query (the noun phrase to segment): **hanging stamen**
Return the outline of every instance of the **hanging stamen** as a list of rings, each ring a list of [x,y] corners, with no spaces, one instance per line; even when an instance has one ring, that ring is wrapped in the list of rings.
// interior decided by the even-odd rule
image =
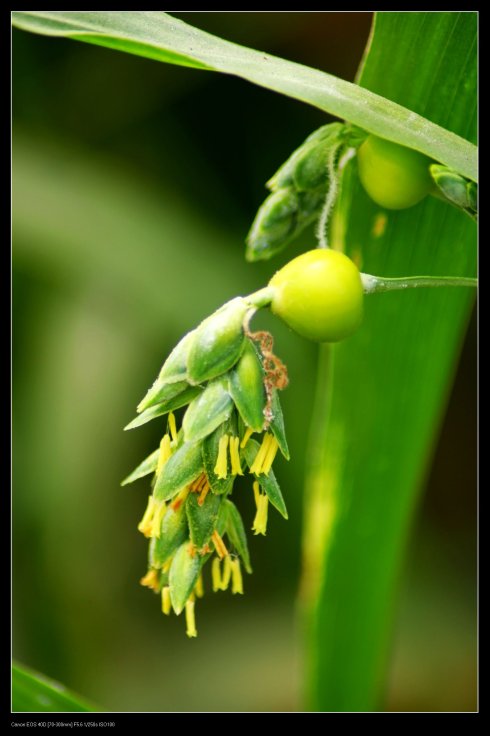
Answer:
[[[153,590],[157,593],[159,590],[159,578],[158,571],[154,569],[150,569],[145,576],[140,579],[140,584]]]
[[[212,587],[214,593],[221,589],[221,565],[219,557],[214,557],[212,561]]]
[[[243,472],[241,466],[239,454],[239,437],[235,437],[231,436],[229,442],[230,449],[231,471],[232,475],[243,475]]]
[[[206,478],[205,482],[202,487],[200,495],[198,499],[198,505],[201,506],[203,505],[208,494],[210,490],[210,485]]]
[[[222,539],[217,530],[214,530],[213,534],[212,534],[211,538],[215,546],[216,551],[220,559],[223,559],[228,553],[227,549]]]
[[[273,435],[270,435],[270,439],[268,449],[262,464],[261,473],[268,474],[272,466],[279,445],[276,439]]]
[[[224,558],[223,567],[223,571],[221,581],[220,589],[223,591],[227,590],[230,582],[232,571],[232,562],[229,554]]]
[[[173,501],[170,506],[175,512],[179,508],[186,499],[190,491],[190,486],[188,486],[181,490]]]
[[[241,449],[245,448],[245,447],[247,443],[254,431],[251,427],[247,427],[246,431],[244,435],[240,444]]]
[[[186,629],[186,633],[189,638],[197,637],[197,631],[195,623],[195,610],[194,612],[195,604],[194,598],[195,597],[191,596],[185,605]]]
[[[243,582],[240,565],[240,562],[238,558],[231,561],[232,588],[232,594],[243,594]]]
[[[155,508],[155,500],[153,496],[149,496],[148,504],[144,514],[137,528],[145,537],[149,538],[151,535],[152,525],[152,521]]]
[[[162,521],[166,511],[166,505],[165,501],[154,501],[154,510],[152,519],[150,527],[150,531],[149,536],[152,537],[160,538],[161,528]]]
[[[220,438],[219,442],[218,455],[214,471],[217,477],[224,480],[227,476],[227,451],[229,436],[226,434]]]
[[[164,586],[161,591],[162,603],[162,612],[166,615],[170,615],[172,606],[171,607],[170,590],[169,586]]]
[[[194,588],[194,592],[196,596],[196,597],[201,598],[204,596],[204,588],[202,574],[200,574]]]
[[[169,434],[165,434],[161,441],[160,446],[160,450],[156,472],[157,477],[159,475],[162,469],[170,457],[172,453]]]
[[[261,446],[258,451],[254,461],[250,468],[250,472],[256,475],[260,474],[262,471],[262,465],[267,453],[269,446],[271,435],[267,433],[264,436]]]
[[[268,512],[268,499],[267,495],[260,495],[257,508],[257,512],[253,524],[252,529],[256,535],[259,534],[266,535]]]

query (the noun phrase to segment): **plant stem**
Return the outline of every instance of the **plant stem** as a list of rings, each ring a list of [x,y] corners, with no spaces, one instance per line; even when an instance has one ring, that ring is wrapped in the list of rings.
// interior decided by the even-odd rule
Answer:
[[[318,248],[328,248],[327,226],[329,217],[336,200],[338,192],[338,174],[335,165],[335,161],[341,142],[332,147],[329,153],[327,164],[328,178],[328,189],[324,205],[319,219],[316,233],[319,243]]]
[[[407,289],[408,288],[443,287],[451,286],[474,287],[478,286],[478,279],[469,277],[453,277],[449,276],[445,277],[419,276],[408,277],[386,278],[378,277],[367,274],[361,273],[361,278],[365,293],[369,294],[373,293]]]

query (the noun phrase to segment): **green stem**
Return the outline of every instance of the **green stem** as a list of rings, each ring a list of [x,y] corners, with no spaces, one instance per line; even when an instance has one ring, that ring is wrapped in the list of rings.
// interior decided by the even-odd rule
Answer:
[[[364,292],[368,294],[398,290],[403,290],[409,288],[458,286],[461,287],[477,287],[479,281],[475,278],[467,277],[453,277],[449,276],[445,277],[419,276],[408,277],[386,278],[378,277],[367,274],[361,273],[361,279],[363,284]]]
[[[275,290],[272,286],[267,286],[245,297],[244,297],[247,302],[258,309],[262,308],[269,305],[274,297]]]

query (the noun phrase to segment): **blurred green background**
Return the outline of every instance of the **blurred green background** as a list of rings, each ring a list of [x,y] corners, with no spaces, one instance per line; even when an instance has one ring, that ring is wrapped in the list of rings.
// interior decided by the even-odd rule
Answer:
[[[290,515],[288,523],[271,511],[268,537],[249,537],[254,575],[245,577],[245,597],[209,593],[197,606],[198,640],[187,640],[182,619],[161,617],[158,598],[137,584],[146,566],[146,540],[135,530],[149,495],[146,481],[121,489],[120,480],[157,445],[161,431],[157,421],[127,434],[122,431],[171,348],[182,335],[230,297],[259,289],[288,258],[314,245],[312,230],[284,255],[267,264],[246,264],[243,239],[265,192],[264,182],[311,130],[328,121],[322,112],[230,77],[166,65],[85,44],[36,36],[13,30],[13,272],[14,326],[13,650],[16,659],[68,685],[108,711],[293,711],[301,708],[301,634],[295,601],[299,578],[304,458],[313,399],[316,349],[264,314],[253,323],[274,330],[277,352],[288,364],[291,384],[282,397],[293,461],[276,465]],[[476,706],[476,617],[475,324],[471,323],[456,382],[415,529],[401,589],[387,697],[387,710],[473,710]],[[190,23],[221,36],[353,80],[372,24],[370,13],[229,13],[174,13]],[[250,526],[254,515],[251,492],[245,482],[234,495]]]

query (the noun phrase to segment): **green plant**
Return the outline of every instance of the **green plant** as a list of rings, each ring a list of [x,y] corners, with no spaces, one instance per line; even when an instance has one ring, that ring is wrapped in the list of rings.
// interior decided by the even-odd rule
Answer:
[[[376,31],[359,82],[407,106],[407,110],[364,89],[294,65],[219,41],[163,14],[123,13],[91,13],[13,13],[18,24],[29,29],[73,37],[187,65],[230,72],[317,105],[348,120],[352,126],[337,128],[325,147],[317,146],[318,137],[306,142],[319,167],[309,165],[313,159],[295,156],[292,176],[272,178],[273,192],[248,243],[249,258],[270,257],[320,214],[321,235],[331,215],[330,240],[335,249],[345,250],[364,270],[395,275],[391,286],[415,285],[413,273],[452,274],[457,283],[474,272],[473,223],[441,202],[425,201],[408,213],[381,215],[359,188],[355,161],[341,163],[343,154],[361,144],[366,132],[413,149],[439,163],[442,169],[431,171],[442,195],[462,209],[474,211],[475,151],[473,130],[465,128],[475,96],[470,84],[458,85],[455,70],[467,63],[470,82],[474,77],[474,60],[462,52],[471,45],[475,32],[475,14],[383,14],[378,17]],[[419,482],[471,301],[469,294],[444,291],[444,295],[430,302],[413,292],[392,303],[389,315],[380,301],[373,301],[362,329],[334,350],[322,347],[306,511],[305,566],[308,572],[304,595],[310,626],[311,706],[326,710],[373,709],[378,701],[388,636],[394,587]],[[425,78],[405,88],[404,55],[418,33],[433,59],[440,55],[441,88],[435,94]],[[200,381],[214,380],[233,368],[241,353],[233,341],[208,364],[196,350],[189,391]],[[389,289],[390,278],[368,276],[363,286],[374,292]],[[398,427],[399,395],[419,393],[419,401],[404,407],[404,423]],[[449,118],[442,96],[450,89],[455,101]],[[389,459],[381,472],[372,447]],[[361,448],[355,462],[346,449],[350,443]],[[338,178],[342,185],[336,209],[332,212]],[[415,114],[414,109],[446,127],[442,128]],[[328,169],[328,183],[321,184],[320,168]],[[374,530],[364,539],[366,519]],[[455,250],[456,237],[468,247]],[[431,325],[424,319],[430,304]],[[425,321],[422,335],[417,321]]]

